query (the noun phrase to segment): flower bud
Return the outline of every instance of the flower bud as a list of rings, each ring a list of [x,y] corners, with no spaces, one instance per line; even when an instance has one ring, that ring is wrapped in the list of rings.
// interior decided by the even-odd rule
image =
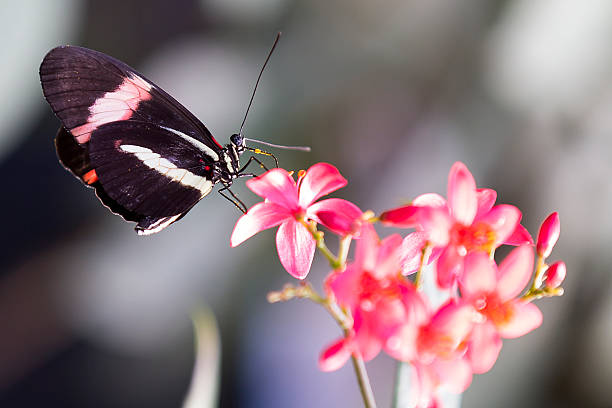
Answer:
[[[551,265],[548,270],[545,283],[547,288],[556,288],[560,286],[566,276],[566,264],[562,261],[558,261]]]
[[[558,213],[554,212],[548,216],[542,224],[538,235],[537,244],[537,254],[545,258],[549,256],[560,235],[560,222]]]

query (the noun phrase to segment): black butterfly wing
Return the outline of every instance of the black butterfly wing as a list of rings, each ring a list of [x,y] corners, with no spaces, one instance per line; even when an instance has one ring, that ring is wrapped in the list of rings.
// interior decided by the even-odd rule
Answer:
[[[221,147],[201,122],[167,93],[122,62],[99,52],[78,47],[65,46],[52,49],[41,63],[40,72],[43,93],[63,125],[56,138],[56,149],[61,163],[87,185],[95,188],[97,196],[112,211],[127,220],[138,222],[136,228],[140,235],[159,231],[180,218],[212,188],[212,166],[219,158]]]

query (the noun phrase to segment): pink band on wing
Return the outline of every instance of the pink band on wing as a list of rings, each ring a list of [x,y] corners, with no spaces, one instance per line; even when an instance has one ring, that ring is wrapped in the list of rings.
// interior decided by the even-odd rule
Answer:
[[[115,91],[105,93],[102,97],[95,100],[94,104],[88,108],[90,113],[87,119],[87,123],[73,128],[71,131],[77,142],[81,144],[87,143],[90,139],[92,132],[100,126],[112,122],[129,119],[137,109],[140,102],[148,100],[152,97],[150,93],[151,85],[135,74],[130,73]]]

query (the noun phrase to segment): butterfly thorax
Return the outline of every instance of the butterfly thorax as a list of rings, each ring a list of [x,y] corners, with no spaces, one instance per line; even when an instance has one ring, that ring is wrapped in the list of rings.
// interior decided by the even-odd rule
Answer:
[[[239,160],[241,155],[245,149],[245,142],[241,135],[235,134],[230,137],[230,143],[224,147],[220,155],[220,160],[215,164],[213,177],[214,181],[218,181],[226,185],[231,185],[233,180],[239,176],[240,172],[240,164]]]

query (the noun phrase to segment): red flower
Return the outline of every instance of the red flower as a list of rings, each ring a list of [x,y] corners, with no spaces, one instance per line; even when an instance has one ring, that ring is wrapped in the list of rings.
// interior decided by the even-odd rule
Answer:
[[[279,226],[276,237],[276,244],[280,260],[285,269],[293,276],[302,280],[308,275],[314,254],[316,243],[310,232],[301,222],[313,220],[340,234],[351,234],[355,220],[361,217],[362,213],[355,205],[345,200],[332,198],[316,202],[319,198],[345,186],[347,182],[333,165],[325,163],[319,163],[310,167],[296,182],[285,169],[273,169],[258,177],[246,182],[247,188],[266,200],[255,205],[239,219],[235,226],[230,241],[233,248],[261,231],[272,227]]]
[[[340,305],[350,310],[354,318],[354,324],[350,336],[338,340],[324,350],[319,361],[320,369],[327,371],[339,369],[354,352],[367,361],[375,357],[383,349],[394,358],[412,363],[414,385],[412,398],[417,406],[429,406],[436,401],[436,393],[442,387],[459,394],[470,385],[472,374],[469,361],[465,359],[467,339],[473,325],[474,309],[468,302],[449,302],[433,313],[429,311],[424,299],[411,283],[401,276],[400,258],[402,250],[402,240],[396,233],[380,242],[371,224],[362,226],[361,239],[357,244],[356,261],[348,265],[345,271],[334,271],[327,282],[327,287],[335,296]]]
[[[371,360],[381,351],[389,335],[405,322],[412,313],[420,313],[409,299],[416,297],[420,298],[411,283],[402,277],[399,256],[402,239],[397,233],[380,241],[372,225],[364,222],[360,234],[361,238],[357,243],[355,261],[348,264],[344,271],[333,271],[326,281],[327,288],[333,294],[340,305],[350,310],[354,321],[351,338],[339,340],[326,349],[320,359],[320,369],[327,370],[339,368],[353,352],[361,355],[365,361]]]
[[[470,385],[472,378],[472,371],[469,360],[466,359],[467,341],[472,330],[475,313],[473,308],[469,303],[461,301],[457,302],[452,301],[445,304],[432,314],[428,312],[416,318],[411,319],[393,335],[388,340],[385,350],[393,357],[399,360],[410,362],[412,370],[411,406],[422,407],[428,407],[436,401],[436,396],[439,389],[443,388],[453,393],[461,393]]]
[[[533,244],[531,237],[527,231],[520,225],[521,213],[519,209],[510,205],[494,205],[497,193],[490,189],[477,189],[475,181],[472,175],[463,163],[457,161],[450,170],[448,182],[448,201],[436,194],[426,194],[418,197],[410,205],[387,211],[381,215],[381,221],[388,225],[403,227],[413,227],[426,233],[428,242],[441,253],[437,261],[437,277],[438,285],[443,288],[450,288],[463,271],[463,261],[465,256],[472,251],[482,251],[489,252],[503,244],[517,245],[522,244]]]
[[[501,338],[514,338],[519,337],[540,326],[543,318],[541,312],[534,304],[526,302],[517,297],[528,283],[532,275],[534,259],[533,251],[530,246],[520,246],[512,251],[503,261],[498,268],[494,261],[484,252],[473,252],[466,257],[465,264],[465,271],[459,283],[463,299],[471,303],[481,316],[480,321],[475,325],[471,335],[468,353],[475,373],[485,373],[492,367],[496,360],[502,345]]]

